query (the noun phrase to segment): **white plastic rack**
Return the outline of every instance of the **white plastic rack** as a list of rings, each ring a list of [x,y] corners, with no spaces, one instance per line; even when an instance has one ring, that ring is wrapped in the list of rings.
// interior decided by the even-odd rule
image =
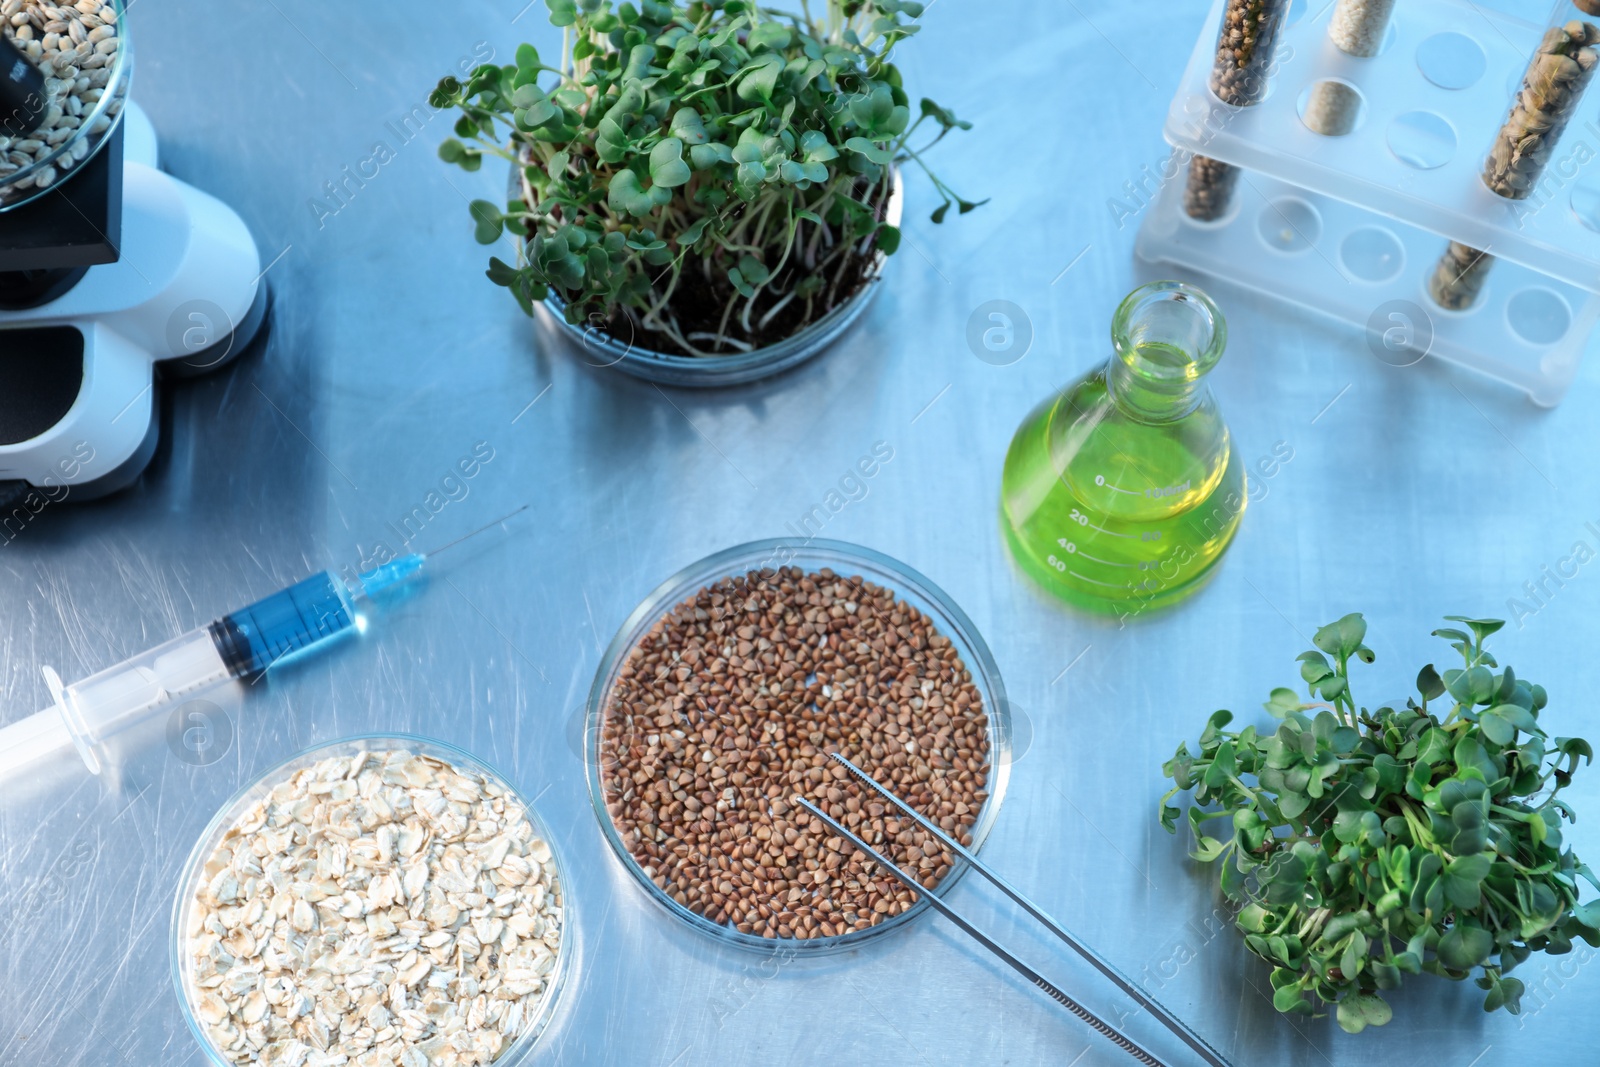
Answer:
[[[1429,353],[1509,382],[1546,407],[1559,403],[1572,381],[1600,311],[1600,85],[1592,86],[1573,118],[1532,198],[1517,202],[1495,196],[1479,179],[1485,158],[1545,28],[1464,0],[1408,0],[1398,5],[1381,53],[1365,60],[1342,53],[1327,37],[1332,2],[1309,15],[1301,5],[1279,38],[1269,91],[1263,102],[1244,108],[1223,104],[1208,87],[1225,0],[1216,0],[1168,116],[1164,135],[1182,156],[1201,154],[1244,169],[1226,217],[1213,222],[1195,221],[1183,209],[1186,167],[1164,185],[1142,224],[1136,250],[1142,260],[1175,264],[1271,295],[1366,329],[1388,360],[1411,363]],[[1495,256],[1487,285],[1473,308],[1457,312],[1439,307],[1428,294],[1426,283],[1450,239]],[[1361,97],[1354,130],[1340,137],[1316,133],[1301,118],[1315,86],[1329,80],[1343,83]]]

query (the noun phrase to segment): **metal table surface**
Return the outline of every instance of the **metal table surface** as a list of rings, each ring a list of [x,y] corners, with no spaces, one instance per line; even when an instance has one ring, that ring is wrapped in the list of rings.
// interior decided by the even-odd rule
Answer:
[[[0,1062],[42,1066],[201,1064],[168,978],[169,911],[182,864],[202,826],[233,790],[297,750],[355,732],[411,730],[469,748],[534,795],[566,858],[581,956],[538,1063],[655,1064],[1119,1064],[1124,1057],[931,916],[868,948],[814,962],[747,955],[679,929],[629,882],[599,836],[578,757],[581,709],[602,649],[639,599],[680,566],[733,543],[785,534],[879,441],[894,455],[821,533],[892,553],[940,583],[985,633],[1018,709],[1020,756],[986,857],[1245,1066],[1418,1061],[1461,1067],[1592,1057],[1600,1032],[1593,951],[1529,961],[1524,1015],[1485,1014],[1475,986],[1412,978],[1388,1027],[1348,1037],[1330,1020],[1281,1017],[1269,1005],[1266,970],[1227,928],[1212,881],[1156,823],[1161,761],[1218,706],[1252,717],[1271,687],[1290,683],[1313,628],[1350,610],[1366,611],[1378,660],[1357,682],[1367,700],[1402,694],[1421,663],[1454,654],[1427,634],[1446,613],[1504,616],[1531,581],[1550,591],[1496,641],[1502,660],[1549,687],[1556,732],[1593,731],[1580,688],[1592,679],[1600,578],[1545,579],[1600,523],[1593,406],[1600,401],[1600,362],[1589,362],[1563,407],[1543,412],[1509,389],[1430,360],[1405,370],[1377,361],[1350,331],[1217,286],[1234,338],[1213,383],[1246,461],[1293,450],[1256,488],[1240,536],[1215,581],[1189,604],[1121,627],[1065,608],[1030,585],[1008,559],[995,517],[1001,460],[1018,420],[1053,389],[1107,356],[1110,311],[1148,273],[1132,261],[1131,193],[1164,158],[1160,121],[1206,5],[1189,0],[1132,18],[1114,1],[937,3],[901,56],[909,84],[977,123],[936,152],[945,179],[988,206],[936,228],[928,183],[910,180],[905,245],[864,325],[829,354],[775,381],[719,392],[660,390],[545,349],[505,294],[485,281],[465,202],[500,195],[504,172],[447,170],[433,154],[451,121],[425,106],[438,76],[529,39],[552,51],[558,36],[526,0],[450,6],[398,0],[363,16],[306,0],[135,4],[136,92],[162,136],[167,170],[235,205],[257,234],[277,301],[269,343],[225,372],[167,389],[161,452],[136,488],[98,504],[53,506],[0,548],[0,722],[46,705],[39,663],[78,677],[307,574],[358,562],[478,445],[494,457],[426,526],[424,545],[531,500],[534,517],[514,540],[471,557],[367,640],[217,702],[231,735],[220,761],[181,760],[154,729],[97,780],[66,759],[0,802]],[[1114,1015],[1130,1005],[1094,989],[1070,957],[1018,926],[970,879],[953,896],[1064,986]],[[1024,308],[1034,336],[1025,358],[1004,367],[974,358],[965,334],[974,309],[999,298]],[[1600,854],[1600,820],[1590,816],[1568,835],[1580,853]],[[1600,811],[1600,770],[1571,790],[1579,810]]]

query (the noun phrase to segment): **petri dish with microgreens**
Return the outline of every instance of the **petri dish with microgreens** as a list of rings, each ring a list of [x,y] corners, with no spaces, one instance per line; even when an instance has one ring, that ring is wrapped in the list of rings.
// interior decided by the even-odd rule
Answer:
[[[523,1064],[551,1022],[572,968],[573,914],[565,868],[537,812],[501,775],[458,747],[411,735],[385,734],[350,738],[310,749],[266,771],[227,802],[204,830],[189,857],[173,908],[170,943],[172,980],[189,1027],[209,1064],[422,1063],[443,1067]]]
[[[621,864],[654,903],[689,926],[724,942],[768,953],[781,944],[800,954],[843,950],[904,926],[927,908],[923,893],[945,894],[967,866],[826,757],[838,751],[972,850],[980,848],[994,823],[1010,772],[1009,711],[1000,674],[979,632],[934,583],[891,557],[857,546],[822,540],[778,539],[733,547],[685,568],[657,588],[626,620],[608,649],[590,692],[585,752],[590,793],[601,828]],[[798,806],[798,798],[810,799],[917,877],[925,892],[913,893]]]

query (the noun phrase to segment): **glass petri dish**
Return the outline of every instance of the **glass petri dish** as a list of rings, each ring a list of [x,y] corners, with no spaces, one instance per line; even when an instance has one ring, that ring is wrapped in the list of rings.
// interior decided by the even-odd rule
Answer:
[[[236,1063],[217,1048],[199,1014],[194,959],[188,948],[190,927],[197,895],[207,879],[203,869],[225,836],[253,806],[297,771],[331,758],[349,758],[363,752],[377,754],[401,751],[446,762],[460,771],[490,779],[505,789],[508,811],[523,815],[532,827],[533,839],[545,841],[551,852],[547,865],[554,869],[560,891],[561,935],[542,1000],[523,1019],[520,1032],[492,1061],[498,1067],[512,1067],[527,1060],[554,1015],[574,967],[574,913],[568,870],[546,827],[526,798],[502,775],[472,755],[443,742],[407,734],[383,733],[355,736],[306,750],[267,770],[224,804],[201,834],[185,864],[172,911],[170,941],[170,966],[173,983],[186,1023],[209,1064],[215,1067],[236,1067]]]
[[[779,342],[742,354],[697,357],[651,350],[640,338],[617,336],[596,324],[572,324],[565,319],[565,301],[554,292],[535,306],[543,332],[553,340],[563,343],[584,363],[599,368],[611,368],[640,380],[687,388],[718,388],[746,384],[770,378],[811,360],[850,333],[876,297],[882,285],[888,257],[879,252],[871,276],[851,298],[795,334]],[[886,223],[897,226],[901,223],[904,204],[903,177],[896,170],[886,210]],[[528,197],[520,167],[511,167],[509,176],[508,201],[525,203]]]
[[[96,71],[106,71],[101,97],[82,113],[79,126],[59,143],[44,150],[32,150],[33,160],[17,169],[0,175],[0,212],[20,206],[42,195],[73,174],[107,142],[121,121],[133,70],[133,50],[125,12],[126,0],[102,0],[102,5],[114,9],[117,46],[111,60],[102,67],[82,71],[81,76],[96,76]],[[37,131],[22,138],[0,138],[0,160],[17,148],[16,142],[36,138]]]
[[[586,770],[593,807],[604,836],[624,869],[655,904],[688,926],[725,943],[768,954],[779,948],[801,954],[823,954],[846,950],[905,926],[928,909],[926,893],[944,896],[960,879],[968,866],[957,857],[949,872],[906,910],[865,929],[808,938],[770,937],[738,930],[732,923],[721,923],[686,906],[654,882],[628,848],[608,809],[601,747],[615,687],[629,654],[663,617],[708,584],[759,569],[797,567],[808,573],[826,568],[845,578],[858,577],[890,591],[899,601],[916,607],[955,648],[981,699],[986,718],[989,765],[984,802],[971,828],[969,850],[976,854],[995,823],[1009,777],[1011,757],[1011,715],[1002,680],[988,648],[971,620],[929,579],[895,559],[860,546],[825,540],[777,539],[749,543],[719,552],[681,570],[653,591],[624,622],[604,655],[590,692],[584,741]],[[841,851],[854,851],[846,841]]]

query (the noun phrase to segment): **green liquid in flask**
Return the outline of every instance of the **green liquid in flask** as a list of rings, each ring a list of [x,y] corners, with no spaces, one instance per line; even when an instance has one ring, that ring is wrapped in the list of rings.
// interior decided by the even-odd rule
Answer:
[[[1226,328],[1219,310],[1200,290],[1174,282],[1158,282],[1132,293],[1118,311],[1113,325],[1114,358],[1036,409],[1017,431],[1007,455],[1002,482],[1002,516],[1010,547],[1021,568],[1052,592],[1081,607],[1126,617],[1175,603],[1200,588],[1236,533],[1247,500],[1246,481],[1225,423],[1203,379],[1226,347]]]

